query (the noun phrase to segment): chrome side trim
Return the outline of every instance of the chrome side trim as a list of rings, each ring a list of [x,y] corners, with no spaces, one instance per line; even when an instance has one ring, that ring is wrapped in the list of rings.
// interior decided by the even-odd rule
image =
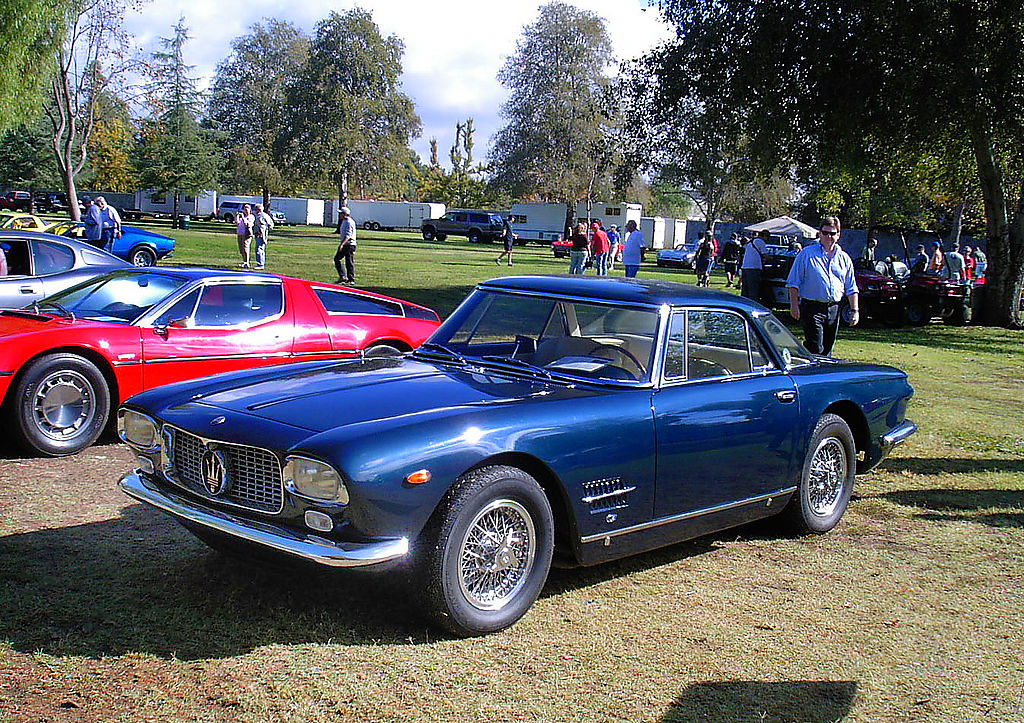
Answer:
[[[906,420],[881,437],[881,443],[883,447],[891,448],[904,442],[911,436],[918,431],[918,426],[910,420]]]
[[[759,496],[722,504],[712,507],[674,515],[612,531],[593,534],[580,538],[583,544],[599,541],[656,527],[674,523],[743,506],[764,502],[773,498],[791,494],[797,490],[796,485]]]
[[[370,543],[352,543],[336,542],[314,535],[308,535],[272,524],[237,517],[187,500],[174,494],[161,491],[148,484],[143,475],[133,472],[122,477],[118,484],[125,493],[136,500],[153,506],[179,520],[199,525],[236,538],[330,567],[354,567],[376,564],[405,557],[409,551],[409,540],[405,537]]]
[[[11,376],[13,376],[14,372],[15,371],[11,370],[9,371],[0,371],[0,377]]]

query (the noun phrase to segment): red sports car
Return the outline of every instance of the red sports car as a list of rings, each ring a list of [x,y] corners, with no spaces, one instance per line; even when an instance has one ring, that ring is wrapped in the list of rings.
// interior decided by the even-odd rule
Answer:
[[[73,454],[97,440],[119,402],[140,391],[169,383],[232,370],[311,359],[349,358],[360,355],[396,354],[419,346],[439,324],[438,314],[427,308],[370,292],[267,274],[196,268],[159,267],[119,270],[74,286],[24,309],[0,311],[0,393],[6,422],[16,440],[33,452],[51,456]]]

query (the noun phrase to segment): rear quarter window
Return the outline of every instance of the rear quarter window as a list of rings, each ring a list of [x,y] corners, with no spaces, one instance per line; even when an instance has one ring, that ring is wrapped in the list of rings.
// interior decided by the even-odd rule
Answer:
[[[328,313],[363,314],[398,316],[404,315],[401,305],[387,300],[364,296],[337,290],[321,288],[315,288],[314,292]]]

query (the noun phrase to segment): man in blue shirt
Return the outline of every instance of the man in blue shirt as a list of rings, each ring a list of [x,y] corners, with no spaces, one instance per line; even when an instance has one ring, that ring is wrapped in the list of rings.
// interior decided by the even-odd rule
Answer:
[[[803,249],[795,259],[787,281],[790,300],[790,312],[793,318],[802,322],[806,348],[814,354],[829,356],[837,336],[839,317],[839,306],[843,296],[847,297],[851,311],[851,326],[859,322],[859,300],[852,259],[839,245],[840,224],[837,218],[829,216],[823,219],[818,242]]]

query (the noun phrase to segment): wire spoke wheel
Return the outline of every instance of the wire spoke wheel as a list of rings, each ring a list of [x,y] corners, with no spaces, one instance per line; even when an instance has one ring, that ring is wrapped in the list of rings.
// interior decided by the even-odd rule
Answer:
[[[518,594],[528,577],[536,556],[537,537],[532,518],[523,505],[511,499],[496,499],[481,509],[472,521],[461,544],[458,559],[458,576],[460,588],[471,605],[482,610],[499,610]]]
[[[841,498],[848,471],[848,462],[845,448],[836,437],[827,437],[819,443],[812,456],[810,474],[807,487],[808,501],[811,510],[815,515],[826,517],[835,512]]]
[[[73,438],[81,433],[95,416],[97,403],[92,385],[85,376],[74,370],[59,370],[45,377],[36,387],[33,400],[33,417],[38,430],[48,438],[59,441]]]

